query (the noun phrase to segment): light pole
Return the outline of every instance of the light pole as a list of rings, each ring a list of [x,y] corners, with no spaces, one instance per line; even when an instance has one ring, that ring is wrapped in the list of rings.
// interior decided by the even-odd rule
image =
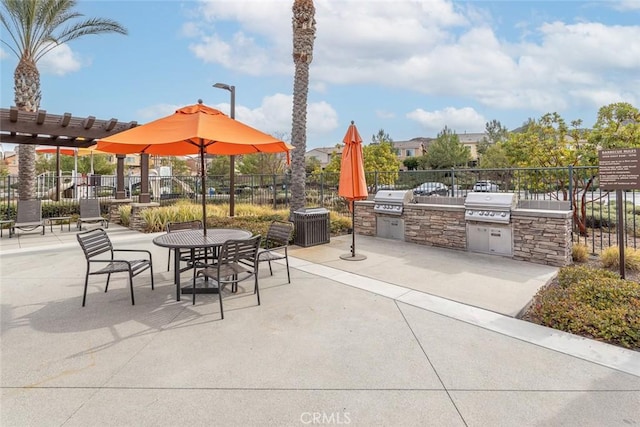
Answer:
[[[231,154],[230,159],[230,185],[229,189],[230,217],[234,217],[235,205],[235,156]],[[231,119],[235,119],[235,86],[222,83],[215,83],[213,87],[229,91],[230,93],[230,115]]]

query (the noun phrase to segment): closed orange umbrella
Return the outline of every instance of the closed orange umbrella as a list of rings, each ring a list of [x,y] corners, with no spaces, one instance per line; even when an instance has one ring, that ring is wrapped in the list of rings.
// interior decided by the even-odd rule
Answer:
[[[367,258],[361,255],[356,256],[355,251],[355,206],[354,201],[368,198],[368,193],[364,169],[364,164],[362,148],[362,140],[353,121],[351,123],[343,140],[345,145],[342,154],[340,175],[338,192],[339,196],[345,197],[349,204],[349,208],[352,214],[352,239],[351,254],[341,256],[342,259],[351,260],[361,260]]]
[[[97,148],[102,151],[119,154],[144,153],[154,155],[178,155],[199,154],[201,162],[202,186],[203,221],[206,225],[205,154],[226,155],[237,155],[263,152],[268,153],[286,152],[289,162],[289,152],[293,147],[278,139],[229,117],[220,111],[205,105],[200,103],[179,109],[173,114],[134,128],[109,136],[98,141]]]

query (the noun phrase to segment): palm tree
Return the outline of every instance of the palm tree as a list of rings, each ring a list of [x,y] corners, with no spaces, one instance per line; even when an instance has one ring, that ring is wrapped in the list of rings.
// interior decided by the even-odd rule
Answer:
[[[312,0],[294,0],[292,26],[293,24],[293,57],[295,68],[293,99],[292,125],[291,142],[295,148],[292,155],[291,176],[291,199],[290,213],[292,217],[294,212],[304,207],[305,203],[305,189],[306,173],[305,169],[306,133],[307,100],[309,79],[309,66],[313,58],[313,47],[315,36],[315,8]]]
[[[40,86],[40,75],[37,65],[38,60],[57,46],[86,35],[114,32],[127,35],[127,30],[115,21],[100,18],[82,19],[83,15],[73,11],[77,3],[75,0],[2,0],[3,10],[0,14],[0,19],[11,41],[0,40],[20,59],[14,73],[14,100],[18,110],[34,112],[40,108],[41,95]],[[21,201],[35,198],[35,182],[36,178],[35,165],[35,145],[20,144],[19,149],[19,159],[18,190]]]

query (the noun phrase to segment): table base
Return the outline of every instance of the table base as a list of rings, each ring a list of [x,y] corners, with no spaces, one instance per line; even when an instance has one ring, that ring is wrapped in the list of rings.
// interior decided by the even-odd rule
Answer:
[[[195,288],[196,290],[196,294],[218,294],[218,288],[214,286],[209,286],[202,276],[196,279],[196,284]],[[187,294],[191,295],[193,292],[193,281],[185,282],[183,281],[181,284],[181,294]]]
[[[195,290],[196,290],[196,294],[218,294],[218,288],[212,287],[196,287]],[[181,288],[181,293],[184,294],[192,294],[193,292],[193,287],[189,286]]]

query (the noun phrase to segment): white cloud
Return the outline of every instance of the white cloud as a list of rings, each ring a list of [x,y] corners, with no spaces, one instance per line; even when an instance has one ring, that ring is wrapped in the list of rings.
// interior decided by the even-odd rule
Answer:
[[[596,22],[567,23],[558,21],[549,21],[538,26],[508,27],[521,32],[508,39],[500,32],[501,19],[494,19],[482,3],[463,4],[444,0],[405,1],[361,0],[315,0],[317,30],[310,76],[311,89],[335,85],[369,84],[439,96],[461,96],[496,109],[533,109],[542,113],[608,100],[640,98],[640,87],[630,87],[629,83],[640,71],[640,42],[640,26],[607,25]],[[198,25],[202,35],[191,45],[194,53],[205,61],[218,64],[235,71],[252,75],[292,75],[291,44],[291,1],[214,0],[201,3],[203,21]],[[615,3],[628,10],[640,7],[637,0]],[[233,29],[233,36],[224,38],[221,27]],[[598,95],[585,96],[590,90]]]
[[[264,97],[260,106],[253,109],[239,104],[235,104],[235,115],[236,119],[250,126],[272,135],[282,135],[291,133],[291,126],[292,96],[280,94]],[[319,136],[329,134],[338,127],[338,120],[336,111],[326,102],[308,103],[307,124],[307,136]],[[183,106],[167,104],[155,104],[135,112],[142,122],[149,122],[170,115]],[[209,105],[229,115],[230,107],[229,102]]]
[[[237,119],[255,128],[272,135],[290,134],[291,130],[291,116],[293,96],[278,93],[271,96],[264,97],[260,106],[253,109],[236,104],[235,113]],[[310,102],[307,108],[307,137],[319,136],[328,134],[337,128],[338,124],[337,112],[327,102]],[[213,105],[225,113],[229,111],[229,103]]]
[[[637,0],[609,0],[609,3],[613,9],[623,11],[636,10],[640,10],[640,2]]]
[[[39,72],[62,76],[77,71],[84,66],[90,65],[90,61],[80,58],[67,44],[63,44],[56,47],[41,58],[38,63]]]
[[[5,51],[1,46],[0,49],[0,60],[6,59],[9,55],[7,51]]]
[[[426,130],[432,132],[439,132],[446,126],[458,133],[467,132],[483,132],[486,121],[483,116],[470,107],[459,108],[448,107],[441,110],[433,111],[426,111],[419,108],[407,114],[407,118],[415,121],[421,125]]]

